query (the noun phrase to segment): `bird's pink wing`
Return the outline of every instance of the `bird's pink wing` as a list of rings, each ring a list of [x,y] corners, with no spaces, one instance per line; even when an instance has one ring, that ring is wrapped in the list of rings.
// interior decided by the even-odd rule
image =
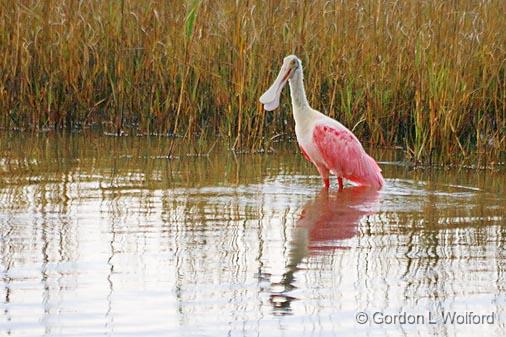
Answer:
[[[358,140],[353,133],[345,128],[340,128],[323,123],[315,125],[313,133],[313,140],[328,168],[334,172],[342,174],[343,177],[358,184],[370,186],[380,189],[384,183],[381,170],[373,158],[367,154]]]

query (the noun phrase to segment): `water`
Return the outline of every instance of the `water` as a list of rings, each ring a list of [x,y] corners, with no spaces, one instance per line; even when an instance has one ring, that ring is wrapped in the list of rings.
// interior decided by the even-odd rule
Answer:
[[[351,336],[408,336],[435,334],[443,336],[504,336],[506,329],[505,172],[462,170],[413,171],[401,164],[402,154],[383,151],[373,153],[381,162],[387,184],[380,193],[350,187],[340,194],[334,190],[324,193],[315,169],[299,155],[295,144],[276,144],[274,154],[235,155],[217,145],[208,157],[190,155],[210,148],[177,144],[177,159],[166,159],[167,140],[136,137],[112,137],[92,135],[6,134],[0,136],[0,333],[5,336]],[[442,323],[441,312],[463,315],[470,311],[494,319],[476,324]],[[399,323],[401,316],[418,318],[417,324]],[[367,314],[367,324],[359,324],[360,312]]]

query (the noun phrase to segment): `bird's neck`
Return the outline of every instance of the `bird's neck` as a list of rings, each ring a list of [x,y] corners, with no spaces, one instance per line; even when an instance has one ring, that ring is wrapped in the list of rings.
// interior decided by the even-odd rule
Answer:
[[[311,110],[308,102],[306,97],[303,80],[303,73],[301,67],[300,70],[296,71],[293,76],[289,81],[290,91],[292,103],[292,107],[295,121],[298,123],[310,116],[306,116],[307,111]]]

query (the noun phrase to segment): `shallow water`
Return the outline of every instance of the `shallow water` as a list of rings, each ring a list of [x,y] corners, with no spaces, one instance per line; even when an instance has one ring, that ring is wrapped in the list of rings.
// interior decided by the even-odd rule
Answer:
[[[351,336],[408,336],[434,334],[445,336],[504,336],[506,329],[506,269],[505,172],[450,170],[413,171],[401,164],[402,154],[374,150],[374,156],[380,159],[387,186],[379,193],[350,187],[340,194],[333,189],[327,193],[321,191],[321,182],[315,169],[299,155],[295,144],[276,144],[274,154],[237,155],[216,146],[208,157],[186,155],[206,150],[178,144],[176,159],[166,159],[167,140],[132,137],[5,134],[0,136],[0,334],[16,336]],[[463,315],[470,311],[493,319],[475,324],[444,323],[440,313]],[[400,323],[402,314],[406,320],[417,317],[417,324]],[[366,313],[368,321],[359,325],[360,312]]]

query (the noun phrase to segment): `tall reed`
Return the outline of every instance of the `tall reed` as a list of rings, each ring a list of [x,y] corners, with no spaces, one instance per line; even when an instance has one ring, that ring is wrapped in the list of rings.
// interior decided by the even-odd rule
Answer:
[[[297,1],[287,0],[209,1],[101,0],[77,1],[51,0],[0,0],[0,128],[73,128],[100,123],[117,134],[132,127],[141,132],[193,137],[217,134],[230,138],[236,148],[264,148],[274,136],[292,134],[293,124],[286,94],[280,111],[266,114],[257,99],[274,78],[284,55],[295,53],[303,60],[308,96],[313,106],[353,128],[359,137],[375,145],[401,145],[417,160],[464,157],[474,153],[500,154],[506,150],[506,2],[501,0],[419,1],[370,0],[342,1]]]

